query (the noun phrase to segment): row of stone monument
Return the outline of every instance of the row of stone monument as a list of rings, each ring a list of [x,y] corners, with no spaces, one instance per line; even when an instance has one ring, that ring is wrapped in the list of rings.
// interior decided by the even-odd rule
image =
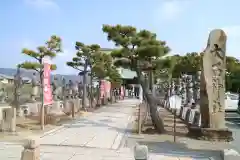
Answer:
[[[64,78],[60,81],[55,76],[51,84],[53,97],[54,100],[62,100],[65,98],[73,98],[80,97],[81,99],[83,92],[83,84],[76,81],[77,82],[73,82],[71,79],[67,84]],[[35,102],[40,93],[40,83],[38,80],[38,79],[34,73],[31,80],[31,90],[29,90],[29,100]],[[16,94],[21,95],[21,88],[22,88],[24,84],[19,74],[20,73],[17,73],[14,78],[14,85],[13,88],[15,89],[13,90],[19,92]],[[6,102],[8,96],[5,89],[4,90],[4,86],[1,86],[0,97],[1,104],[2,103]],[[91,85],[87,85],[87,91],[88,97],[89,97]],[[17,93],[12,93],[15,94]]]
[[[80,82],[74,82],[71,80],[68,81],[68,84],[64,78],[60,80],[56,77],[55,76],[51,84],[53,97],[54,101],[61,100],[72,98],[82,98],[83,96],[83,84]],[[27,101],[36,102],[38,98],[39,100],[39,95],[41,91],[40,81],[38,80],[37,76],[34,72],[31,81],[31,90],[29,90],[29,100]],[[20,95],[22,95],[21,90],[25,84],[24,84],[20,75],[20,71],[18,71],[16,75],[14,77],[14,84],[13,89],[14,87],[14,94],[13,92],[14,97],[18,96],[17,97],[19,101],[21,97]],[[92,85],[88,85],[86,86],[87,90],[87,96],[85,97],[89,98],[92,96],[96,97],[97,93],[97,90],[98,86],[96,87],[91,86]],[[6,90],[4,90],[4,86],[0,86],[0,103],[6,103],[8,94],[7,95]],[[116,93],[120,91],[116,90],[115,89],[114,94],[118,94],[119,93]],[[92,87],[92,93],[91,91],[91,87]]]
[[[211,31],[209,35],[207,46],[203,53],[201,69],[199,72],[194,75],[184,75],[170,84],[170,88],[167,92],[164,103],[165,107],[169,108],[188,123],[191,121],[191,123],[188,128],[189,132],[189,135],[199,137],[206,139],[219,139],[228,141],[232,139],[232,132],[226,127],[225,122],[225,87],[226,53],[226,41],[227,37],[223,30],[217,29]]]
[[[96,102],[97,95],[91,97],[91,87],[87,85],[87,95],[84,103],[86,108],[83,108],[82,102],[83,92],[83,84],[75,82],[74,84],[71,80],[66,85],[64,78],[59,85],[58,78],[54,78],[52,85],[53,98],[54,100],[52,105],[47,105],[45,110],[47,117],[52,119],[56,118],[60,115],[73,115],[81,109],[91,108],[91,109],[97,106],[97,104],[101,105],[107,104],[109,100],[107,96],[100,99],[100,102]],[[36,100],[37,95],[39,95],[40,89],[40,84],[36,77],[34,73],[31,83],[31,101],[26,102],[20,104],[21,88],[24,84],[22,83],[20,75],[18,71],[14,78],[14,94],[13,92],[14,97],[13,102],[9,103],[4,102],[0,104],[0,131],[9,131],[14,132],[16,129],[16,116],[21,116],[19,117],[25,116],[31,118],[35,117],[39,117],[41,110],[42,102]],[[118,96],[117,90],[113,93]],[[94,88],[96,93],[98,88]],[[89,99],[92,98],[92,101]]]

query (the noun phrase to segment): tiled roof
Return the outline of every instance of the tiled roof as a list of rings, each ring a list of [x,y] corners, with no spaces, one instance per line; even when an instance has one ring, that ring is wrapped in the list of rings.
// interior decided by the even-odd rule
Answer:
[[[0,78],[13,79],[15,78],[13,76],[3,75],[5,74],[0,74]]]
[[[120,68],[119,70],[122,77],[122,78],[127,79],[132,79],[137,76],[135,72],[128,69],[126,69]],[[108,54],[112,52],[110,51],[112,51],[116,48],[101,48],[101,51],[107,53]]]
[[[137,77],[136,72],[132,71],[128,69],[120,69],[120,73],[123,79],[134,79],[132,78]]]

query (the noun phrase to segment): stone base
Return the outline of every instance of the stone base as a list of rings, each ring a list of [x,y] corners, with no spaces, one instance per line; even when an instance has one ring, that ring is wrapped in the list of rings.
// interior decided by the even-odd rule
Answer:
[[[214,141],[221,141],[228,142],[233,141],[232,130],[231,132],[228,128],[222,129],[205,128],[203,128],[190,126],[188,129],[189,130],[188,135],[189,137],[201,140]]]

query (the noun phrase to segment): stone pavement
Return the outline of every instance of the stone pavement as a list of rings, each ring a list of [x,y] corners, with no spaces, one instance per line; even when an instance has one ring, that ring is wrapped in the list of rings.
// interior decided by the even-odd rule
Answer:
[[[133,99],[127,99],[118,103],[102,108],[92,114],[88,115],[87,117],[76,120],[73,123],[64,125],[62,129],[43,137],[41,140],[41,145],[62,146],[89,147],[94,148],[113,149],[117,149],[119,146],[123,137],[128,124],[132,116],[135,107],[139,100]]]
[[[41,145],[40,147],[41,153],[41,160],[52,160],[56,159],[63,160],[75,160],[79,159],[90,160],[133,160],[134,156],[132,148],[124,148],[120,147],[129,122],[133,120],[132,115],[135,109],[136,105],[140,102],[135,99],[126,99],[118,103],[106,106],[101,108],[95,112],[84,117],[76,120],[70,124],[66,124],[60,129],[42,137],[40,141]],[[8,160],[20,160],[22,148],[21,144],[0,143],[0,159]],[[192,158],[184,157],[179,157],[163,155],[162,154],[150,153],[149,156],[149,160],[159,160],[157,159],[166,160],[192,160]]]

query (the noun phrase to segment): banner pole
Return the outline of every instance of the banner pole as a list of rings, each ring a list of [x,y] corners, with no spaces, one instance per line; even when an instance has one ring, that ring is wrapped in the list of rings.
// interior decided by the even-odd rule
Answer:
[[[41,130],[44,130],[45,121],[45,117],[44,104],[44,68],[43,70],[43,74],[42,72],[40,79],[41,77]],[[44,66],[44,63],[43,64]]]
[[[51,77],[50,73],[51,67],[51,63],[49,59],[49,57],[44,57],[43,60],[43,68],[40,79],[41,79],[41,119],[40,121],[41,125],[41,129],[44,130],[45,124],[45,106],[52,104],[53,102],[51,87]]]

